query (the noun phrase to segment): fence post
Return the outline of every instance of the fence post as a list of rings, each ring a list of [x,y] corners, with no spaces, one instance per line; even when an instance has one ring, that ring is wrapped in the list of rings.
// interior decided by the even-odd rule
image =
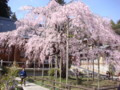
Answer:
[[[120,83],[118,83],[118,87],[117,90],[120,90]]]
[[[71,90],[71,87],[68,83],[68,90]]]
[[[55,80],[53,80],[53,84],[52,87],[53,85],[53,90],[55,90]]]
[[[42,79],[42,85],[44,85],[44,76]]]
[[[93,87],[93,90],[96,90],[96,87]]]

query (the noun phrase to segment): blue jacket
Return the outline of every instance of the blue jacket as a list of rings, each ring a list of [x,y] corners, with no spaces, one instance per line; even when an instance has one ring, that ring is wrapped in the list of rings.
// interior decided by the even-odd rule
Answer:
[[[20,71],[20,76],[22,77],[26,77],[27,76],[26,71],[22,71],[24,70]]]

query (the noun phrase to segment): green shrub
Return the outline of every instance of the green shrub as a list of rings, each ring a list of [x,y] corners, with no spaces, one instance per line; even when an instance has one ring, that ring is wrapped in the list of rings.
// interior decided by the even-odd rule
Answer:
[[[1,74],[4,75],[8,73],[8,69],[7,68],[3,66],[2,69]]]
[[[119,36],[120,34],[120,29],[116,29],[115,31]]]
[[[54,76],[54,70],[55,72],[54,68],[50,69],[48,72],[49,76]]]
[[[3,74],[0,80],[0,84],[1,90],[5,90],[9,88],[14,86],[15,87],[16,87],[16,83],[15,79],[18,73],[17,67],[16,67],[14,63],[13,66],[9,68],[5,68],[2,70],[7,70],[2,72],[5,72],[4,75]]]
[[[59,75],[59,69],[58,69],[53,68],[48,71],[49,76],[54,76],[55,74],[56,69],[57,71],[57,75]]]
[[[34,83],[35,81],[33,79],[29,78],[28,77],[27,81]]]

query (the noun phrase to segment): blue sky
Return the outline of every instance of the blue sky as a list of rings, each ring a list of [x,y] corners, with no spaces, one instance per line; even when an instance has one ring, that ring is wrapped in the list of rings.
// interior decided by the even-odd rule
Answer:
[[[90,9],[92,12],[98,15],[105,17],[107,17],[114,20],[115,22],[119,20],[120,18],[120,0],[79,0],[85,3]],[[18,19],[23,18],[23,17],[25,14],[25,12],[24,11],[20,11],[19,8],[23,6],[28,5],[36,7],[40,6],[44,6],[48,4],[50,0],[9,0],[9,3],[8,3],[14,13],[15,11]],[[70,0],[65,0],[65,2],[68,2],[72,0]]]

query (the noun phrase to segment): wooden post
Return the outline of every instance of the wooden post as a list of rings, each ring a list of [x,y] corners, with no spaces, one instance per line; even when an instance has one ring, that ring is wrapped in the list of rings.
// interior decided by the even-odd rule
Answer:
[[[53,80],[53,90],[55,90],[55,80]]]
[[[96,90],[96,87],[93,87],[93,90]]]
[[[68,90],[71,90],[71,83],[69,83],[68,86]]]
[[[44,81],[45,81],[43,76],[42,81],[42,85],[44,85]]]
[[[120,81],[118,84],[118,88],[115,90],[120,90]]]

